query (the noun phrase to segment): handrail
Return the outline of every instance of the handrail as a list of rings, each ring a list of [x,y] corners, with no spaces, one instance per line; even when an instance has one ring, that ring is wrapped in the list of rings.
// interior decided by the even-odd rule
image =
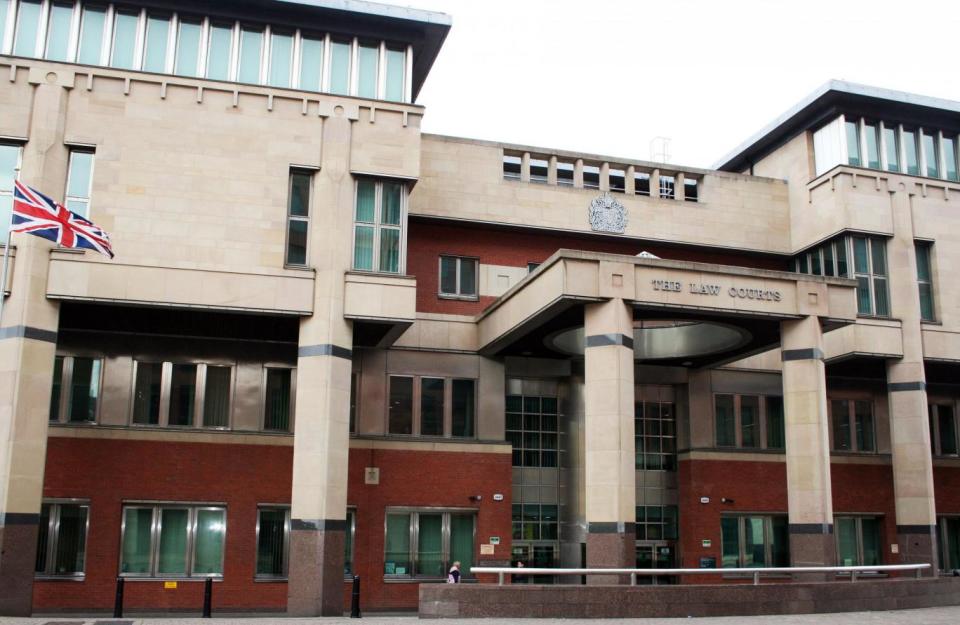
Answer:
[[[637,576],[653,576],[655,581],[657,576],[674,575],[687,575],[716,574],[725,575],[752,574],[753,584],[758,586],[761,574],[830,573],[851,573],[851,582],[857,581],[857,573],[891,571],[915,571],[916,578],[920,578],[922,570],[932,567],[929,563],[912,564],[864,566],[847,566],[765,567],[693,569],[687,568],[642,569],[614,568],[555,568],[471,567],[470,572],[474,574],[498,574],[498,585],[503,585],[506,575],[534,575],[630,575],[630,586],[636,585]]]

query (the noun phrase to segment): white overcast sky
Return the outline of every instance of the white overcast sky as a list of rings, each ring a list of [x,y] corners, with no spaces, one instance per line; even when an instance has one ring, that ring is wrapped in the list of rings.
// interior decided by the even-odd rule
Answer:
[[[908,0],[764,0],[380,0],[388,3],[447,13],[454,19],[452,28],[417,102],[427,106],[423,129],[428,132],[648,160],[653,137],[670,137],[673,163],[707,168],[831,77],[960,101],[960,1]]]

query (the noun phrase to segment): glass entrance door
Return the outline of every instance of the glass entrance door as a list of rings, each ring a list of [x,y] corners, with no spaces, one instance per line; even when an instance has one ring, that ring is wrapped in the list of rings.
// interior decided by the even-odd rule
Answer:
[[[649,569],[667,569],[675,567],[675,561],[674,546],[665,544],[636,544],[636,568]],[[671,584],[676,583],[676,578],[672,576],[637,576],[637,584]]]
[[[520,563],[525,568],[558,568],[557,554],[558,550],[556,543],[545,544],[541,543],[520,543],[514,542],[512,546],[511,559],[511,566],[521,569]],[[550,576],[532,576],[514,575],[514,583],[524,583],[551,584],[555,583],[555,578]]]

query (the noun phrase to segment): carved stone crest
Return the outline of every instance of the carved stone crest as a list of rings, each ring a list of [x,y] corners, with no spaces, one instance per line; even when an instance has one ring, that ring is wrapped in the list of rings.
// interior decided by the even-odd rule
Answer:
[[[627,213],[625,207],[607,192],[591,201],[589,209],[589,220],[592,230],[600,232],[624,233],[627,223]]]

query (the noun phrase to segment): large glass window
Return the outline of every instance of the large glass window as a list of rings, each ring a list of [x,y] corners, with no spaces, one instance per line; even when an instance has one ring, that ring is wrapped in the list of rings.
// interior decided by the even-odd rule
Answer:
[[[206,77],[215,80],[230,80],[230,66],[233,47],[233,37],[234,29],[232,25],[212,23],[210,27],[206,67]]]
[[[783,515],[723,515],[721,522],[722,568],[779,567],[789,566],[789,540],[787,528],[787,517]]]
[[[386,512],[384,578],[444,578],[453,562],[460,562],[461,575],[469,576],[475,553],[475,513],[470,511],[416,510],[392,509],[388,508]]]
[[[385,90],[384,99],[399,102],[405,100],[406,50],[387,47],[386,52],[386,65]]]
[[[934,455],[958,455],[958,431],[955,408],[953,402],[938,402],[928,404],[931,448]]]
[[[583,186],[584,189],[599,190],[600,171],[600,167],[596,165],[590,165],[586,164],[582,166]]]
[[[884,148],[884,152],[886,160],[886,170],[893,172],[900,172],[900,153],[899,136],[897,127],[885,124],[883,130]]]
[[[784,410],[783,401],[782,397],[772,396],[765,397],[766,409],[766,429],[767,427],[766,445],[768,449],[785,449],[785,433]]]
[[[90,202],[94,157],[94,153],[88,150],[78,149],[71,149],[69,155],[69,165],[66,196],[66,208],[84,217],[90,218]]]
[[[476,403],[475,380],[391,375],[389,379],[389,398],[387,420],[387,431],[391,434],[407,435],[469,437],[474,437]]]
[[[299,88],[305,90],[320,91],[322,87],[322,77],[324,46],[324,40],[319,38],[302,37],[300,50],[301,58],[299,82]]]
[[[864,132],[864,140],[866,151],[866,166],[875,169],[880,169],[880,157],[878,127],[876,124],[872,124],[866,123],[863,128]]]
[[[940,559],[941,569],[950,571],[951,570],[955,571],[960,569],[960,517],[952,516],[938,517],[937,532],[938,544],[940,552]]]
[[[871,401],[835,399],[830,402],[831,410],[833,449],[839,451],[865,452],[869,453],[876,452],[875,427]]]
[[[847,148],[847,161],[850,166],[861,166],[861,155],[860,144],[859,125],[857,121],[846,120],[845,125],[845,129]]]
[[[721,447],[736,447],[736,420],[734,408],[734,396],[730,395],[717,395],[715,398],[715,430],[716,434],[715,438],[716,446]]]
[[[916,131],[904,129],[902,133],[902,141],[906,173],[910,175],[920,175],[920,168],[919,151]]]
[[[676,540],[678,536],[678,507],[674,505],[647,505],[636,507],[636,540]]]
[[[436,378],[422,377],[420,381],[420,434],[427,436],[443,436],[445,382],[444,378]]]
[[[293,63],[293,37],[292,33],[272,32],[271,36],[268,84],[277,87],[290,87]]]
[[[520,504],[512,504],[512,540],[532,541],[537,540],[559,540],[559,522],[558,515],[559,507],[555,504],[526,503]]]
[[[146,32],[146,39],[143,64],[144,71],[160,73],[166,71],[166,64],[169,39],[170,23],[170,18],[166,16],[149,15],[147,19]]]
[[[73,5],[69,3],[62,3],[56,2],[51,5],[48,21],[45,58],[56,61],[68,61],[71,27],[73,11]],[[4,22],[0,22],[1,27]]]
[[[478,297],[478,269],[479,261],[474,258],[469,258],[449,256],[440,256],[440,269],[439,292],[441,296],[474,299]]]
[[[101,380],[102,359],[97,358],[66,356],[57,356],[55,362],[50,417],[51,421],[78,423],[96,422]],[[69,391],[64,394],[64,388]]]
[[[12,0],[0,0],[0,50],[5,50],[5,29],[7,17],[10,13]]]
[[[77,59],[80,64],[95,65],[100,63],[103,47],[104,29],[106,18],[106,10],[101,7],[83,6],[80,36]]]
[[[313,179],[312,172],[300,170],[292,170],[290,174],[288,207],[287,242],[285,264],[296,266],[305,266],[307,262],[307,251],[311,190]]]
[[[783,401],[779,396],[768,396],[716,394],[714,407],[716,447],[737,447],[747,449],[758,449],[763,448],[782,449],[784,445]]]
[[[199,66],[202,25],[199,21],[181,20],[179,25],[176,51],[175,74],[182,76],[194,77],[199,75]]]
[[[410,434],[414,433],[413,412],[413,388],[414,378],[405,376],[390,376],[389,381],[388,428],[388,434]]]
[[[475,433],[476,409],[476,381],[471,379],[453,379],[451,390],[451,436],[455,437],[470,438],[474,437]]]
[[[285,368],[266,368],[264,430],[272,431],[291,432],[293,370]]]
[[[379,54],[379,46],[361,44],[358,48],[358,76],[357,95],[361,97],[370,98],[377,98]]]
[[[110,66],[121,69],[134,69],[135,63],[136,44],[139,15],[133,12],[117,11],[114,18],[113,37],[111,49]]]
[[[286,578],[288,569],[290,518],[290,507],[263,506],[258,508],[257,533],[257,555],[255,576],[262,578]]]
[[[955,182],[959,180],[958,173],[957,150],[957,141],[955,137],[944,136],[941,142],[943,157],[943,165],[944,175],[947,179]]]
[[[20,0],[16,18],[13,55],[32,57],[36,55],[42,4],[39,0]]]
[[[370,179],[359,179],[357,183],[356,192],[354,254],[353,268],[358,270],[400,273],[404,270],[403,245],[403,231],[405,220],[404,200],[406,191],[403,183],[388,181],[378,181]]]
[[[875,517],[851,516],[836,516],[834,522],[837,550],[837,565],[842,566],[872,566],[881,564],[880,519]]]
[[[8,228],[12,218],[12,209],[14,184],[17,179],[20,165],[21,149],[19,145],[0,143],[0,233],[6,234]],[[1,236],[0,245],[6,245],[6,236]]]
[[[229,428],[232,391],[232,367],[224,365],[186,363],[169,363],[137,361],[135,367],[132,423],[136,425],[156,425],[160,426]]]
[[[934,321],[935,317],[932,276],[931,263],[931,252],[932,244],[928,242],[915,242],[915,249],[921,316],[922,321]]]
[[[168,426],[194,426],[197,383],[197,364],[182,364],[174,363],[172,366]]]
[[[852,249],[854,276],[857,282],[858,313],[862,315],[883,316],[890,316],[889,299],[887,283],[887,272],[885,248],[885,239],[858,236],[852,238]]]
[[[637,470],[662,470],[671,471],[676,470],[676,432],[675,403],[666,401],[635,401],[635,466]]]
[[[226,509],[218,506],[196,506],[188,504],[140,505],[141,504],[124,505],[122,523],[120,575],[146,577],[221,577],[223,573],[224,542],[226,530]]]
[[[512,445],[512,463],[514,467],[559,467],[559,431],[558,401],[556,397],[544,396],[507,395],[506,400],[506,438]]]
[[[521,180],[522,157],[514,155],[504,154],[502,161],[503,178],[506,180]],[[571,186],[572,184],[572,176],[571,178]]]
[[[86,545],[89,511],[89,504],[85,502],[44,502],[41,507],[35,568],[35,573],[39,576],[58,576],[83,577],[85,572]]]
[[[135,375],[132,422],[136,424],[149,425],[159,425],[162,379],[162,363],[137,361],[135,367]]]
[[[330,47],[329,90],[332,94],[349,95],[350,86],[351,54],[352,46],[350,42],[333,40]]]
[[[925,175],[928,177],[940,177],[939,152],[938,144],[936,134],[930,131],[924,131],[922,134],[922,146],[924,155],[925,169]]]
[[[260,71],[264,32],[260,30],[245,27],[241,29],[240,42],[239,63],[237,81],[243,83],[256,84],[260,82]]]
[[[208,365],[205,370],[203,412],[203,419],[202,423],[204,427],[227,428],[229,424],[232,369],[226,366],[218,366]]]

